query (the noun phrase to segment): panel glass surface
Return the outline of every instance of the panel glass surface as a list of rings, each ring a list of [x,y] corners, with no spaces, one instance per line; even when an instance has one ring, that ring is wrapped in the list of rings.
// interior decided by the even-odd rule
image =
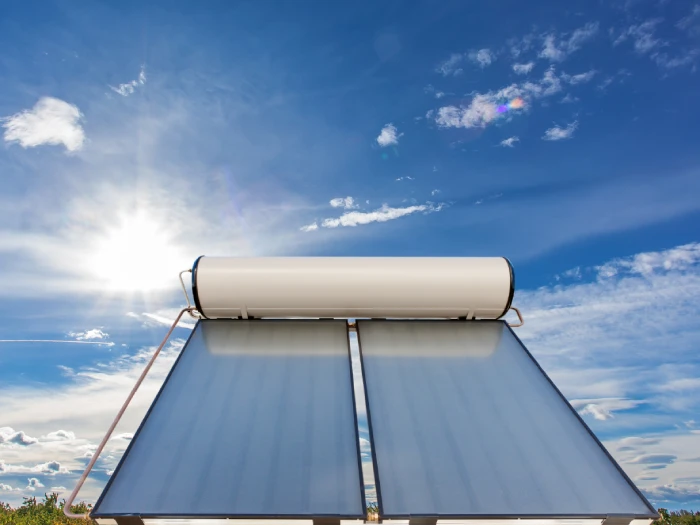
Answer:
[[[95,509],[93,515],[110,516],[130,514],[158,517],[218,516],[277,517],[332,516],[362,517],[364,510],[359,463],[347,330],[345,321],[204,320],[200,321]]]
[[[503,322],[405,321],[358,321],[358,334],[367,391],[383,518],[409,516],[604,516],[610,514],[650,516],[654,514],[619,470]]]

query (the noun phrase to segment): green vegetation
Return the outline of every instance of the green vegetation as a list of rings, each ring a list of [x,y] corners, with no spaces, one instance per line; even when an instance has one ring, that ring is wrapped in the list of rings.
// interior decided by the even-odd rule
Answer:
[[[700,525],[700,512],[691,512],[683,510],[670,512],[663,508],[659,508],[658,511],[661,517],[661,519],[654,521],[652,525]]]
[[[45,494],[43,502],[37,502],[36,497],[24,498],[24,503],[19,507],[14,509],[8,504],[0,502],[0,525],[84,525],[88,523],[96,525],[95,520],[69,519],[62,513],[66,500],[58,501],[58,494]],[[661,519],[654,521],[652,525],[700,525],[700,512],[691,512],[683,510],[670,512],[663,508],[658,509]],[[83,514],[89,511],[93,505],[82,503],[72,506],[71,511],[77,514]],[[376,503],[368,503],[367,508],[368,515],[375,516],[378,512],[378,507]]]
[[[91,520],[87,521],[83,519],[70,519],[65,516],[63,512],[65,500],[58,502],[58,493],[45,494],[43,502],[37,502],[36,497],[28,498],[24,498],[24,503],[19,507],[14,509],[8,504],[0,502],[0,525],[54,525],[58,524],[65,525],[85,525],[88,523],[92,525],[97,525],[97,521]],[[92,506],[84,503],[71,506],[72,513],[83,514],[89,511]]]

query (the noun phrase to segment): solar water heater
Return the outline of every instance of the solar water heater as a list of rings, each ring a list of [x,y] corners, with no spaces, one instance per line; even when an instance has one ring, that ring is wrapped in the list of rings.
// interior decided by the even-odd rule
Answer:
[[[628,525],[636,519],[648,524],[658,514],[574,410],[512,330],[523,321],[513,302],[515,274],[505,258],[198,258],[191,269],[193,306],[183,283],[187,303],[148,364],[64,507],[71,518],[70,506],[134,394],[183,314],[198,318],[190,336],[89,516],[103,523],[146,525],[263,522],[326,525],[368,520],[357,413],[366,413],[379,521],[417,525],[444,523],[595,524]],[[353,377],[351,332],[356,332],[361,377]],[[366,405],[358,408],[353,385],[355,380],[363,385]],[[512,308],[521,320],[512,326],[502,319]]]

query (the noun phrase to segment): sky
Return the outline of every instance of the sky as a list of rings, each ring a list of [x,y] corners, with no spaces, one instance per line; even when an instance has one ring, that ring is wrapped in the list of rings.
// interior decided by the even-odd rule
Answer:
[[[0,500],[14,505],[52,490],[66,498],[145,364],[184,301],[176,276],[199,256],[506,256],[516,269],[515,304],[526,320],[518,335],[628,475],[657,507],[700,509],[700,150],[700,4],[690,1],[635,0],[547,2],[271,2],[26,2],[5,6],[0,22],[0,134],[0,210],[0,294],[5,306],[0,323]],[[95,502],[193,326],[190,319],[180,325],[127,412],[78,499]]]

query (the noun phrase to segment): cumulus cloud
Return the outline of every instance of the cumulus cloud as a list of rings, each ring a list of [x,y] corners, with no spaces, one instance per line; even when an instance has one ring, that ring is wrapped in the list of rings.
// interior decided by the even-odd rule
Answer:
[[[544,36],[543,41],[543,46],[538,56],[556,62],[563,61],[567,56],[581,48],[584,43],[591,39],[597,34],[599,26],[598,22],[591,22],[582,27],[577,29],[567,39],[567,35],[563,35],[558,38],[555,34],[551,33]]]
[[[349,196],[344,198],[335,198],[330,201],[330,205],[335,208],[341,207],[345,209],[355,209],[359,207],[359,205],[355,203],[353,197]]]
[[[138,78],[127,83],[120,84],[118,87],[109,86],[111,90],[125,97],[129,96],[135,92],[136,88],[146,83],[146,78],[145,67],[142,66],[139,74]]]
[[[534,62],[530,62],[526,63],[519,63],[513,64],[512,68],[515,73],[518,74],[526,74],[530,72],[534,67]]]
[[[63,430],[59,430],[57,431],[48,433],[46,436],[42,436],[42,441],[56,441],[75,440],[76,436],[74,432]]]
[[[314,222],[307,225],[300,227],[300,230],[304,232],[309,232],[318,230],[318,223]]]
[[[468,106],[446,106],[439,108],[434,118],[439,127],[483,128],[495,120],[526,110],[528,101],[539,98],[550,96],[561,91],[561,82],[552,65],[545,73],[540,81],[534,82],[527,81],[521,84],[514,83],[497,91],[492,91],[485,93],[475,93]],[[516,98],[522,98],[526,102],[521,107],[508,108],[507,104]]]
[[[77,106],[53,97],[42,97],[33,108],[2,119],[2,125],[5,129],[4,138],[7,143],[17,143],[24,148],[30,148],[42,145],[63,145],[70,153],[81,149],[85,141],[85,134],[81,124],[83,117]]]
[[[655,30],[657,25],[661,22],[661,18],[654,18],[646,21],[640,24],[632,25],[622,32],[613,42],[614,47],[629,39],[633,42],[634,49],[639,54],[645,54],[658,47],[664,44],[662,40],[655,37]]]
[[[436,71],[445,76],[455,76],[460,74],[464,71],[458,67],[464,58],[464,54],[453,53],[450,57],[443,62],[437,66]]]
[[[510,147],[510,148],[514,147],[515,143],[520,141],[518,140],[520,140],[517,136],[513,136],[499,142],[501,143],[499,144],[504,147]]]
[[[0,430],[0,444],[12,444],[20,446],[28,446],[37,443],[38,439],[28,436],[22,431],[16,431],[10,427],[2,427]]]
[[[645,276],[672,271],[681,271],[690,269],[700,264],[700,243],[690,243],[666,250],[651,252],[646,252],[623,258],[616,258],[604,264],[595,267],[598,279],[606,279],[628,275],[640,275]]]
[[[643,491],[647,497],[651,500],[659,502],[673,502],[696,501],[700,500],[700,482],[695,484],[686,486],[678,484],[657,485],[644,488]]]
[[[543,140],[552,141],[556,141],[560,140],[569,139],[573,137],[574,132],[578,126],[578,121],[574,121],[563,128],[559,126],[554,126],[546,130],[542,138]]]
[[[377,143],[382,147],[386,147],[392,145],[397,145],[399,137],[403,136],[403,133],[399,134],[397,128],[392,124],[390,123],[386,125],[382,129],[379,135],[376,139]]]
[[[100,340],[109,338],[109,334],[105,333],[100,329],[94,328],[96,329],[92,329],[80,332],[69,332],[68,335],[80,341],[87,340]]]
[[[482,68],[484,68],[491,64],[495,60],[496,56],[491,50],[485,48],[477,51],[471,51],[468,56],[469,60],[477,64]]]
[[[39,479],[35,478],[28,478],[28,484],[26,488],[28,490],[33,491],[37,488],[43,488],[44,486]]]
[[[59,474],[66,474],[70,472],[67,468],[63,466],[57,461],[50,461],[30,467],[20,464],[10,464],[0,463],[0,471],[10,474],[42,474],[52,476]]]
[[[629,410],[635,408],[644,403],[643,401],[623,398],[601,398],[597,399],[576,399],[570,401],[571,405],[582,415],[590,415],[600,421],[605,421],[615,417],[613,413],[617,411]]]

